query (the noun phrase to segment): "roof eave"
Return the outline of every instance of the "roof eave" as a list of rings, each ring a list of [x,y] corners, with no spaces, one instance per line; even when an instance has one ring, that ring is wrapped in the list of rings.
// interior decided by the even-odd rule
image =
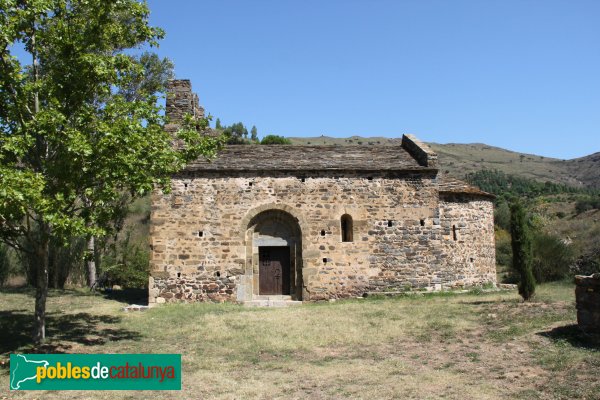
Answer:
[[[440,190],[439,193],[442,194],[454,195],[458,194],[463,195],[468,195],[475,196],[484,197],[492,199],[496,199],[498,197],[495,195],[490,193],[484,192],[464,191],[456,190],[452,191],[446,190]]]

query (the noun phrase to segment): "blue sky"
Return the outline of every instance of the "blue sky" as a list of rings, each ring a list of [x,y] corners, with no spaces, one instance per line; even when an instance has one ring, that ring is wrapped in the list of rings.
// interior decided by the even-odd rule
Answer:
[[[600,1],[486,1],[286,0],[228,1],[150,0],[151,23],[166,29],[167,35],[157,52],[174,60],[178,78],[189,78],[207,111],[227,124],[242,121],[248,126],[256,125],[260,135],[309,136],[327,135],[341,137],[354,135],[397,137],[410,132],[427,141],[466,143],[481,142],[518,151],[560,158],[575,158],[600,150]]]

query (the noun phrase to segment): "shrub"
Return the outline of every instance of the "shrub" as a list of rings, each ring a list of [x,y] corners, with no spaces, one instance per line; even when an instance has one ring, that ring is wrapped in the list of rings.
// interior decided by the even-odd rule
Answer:
[[[505,230],[510,230],[510,211],[507,201],[500,201],[496,206],[494,210],[494,221],[496,225]]]
[[[149,263],[150,258],[148,249],[146,243],[134,243],[131,239],[131,230],[128,230],[122,239],[110,245],[108,252],[103,258],[100,267],[101,275],[105,274],[108,282],[119,285],[126,288],[147,288],[150,268]]]
[[[572,247],[566,244],[559,237],[544,233],[539,233],[533,236],[533,271],[536,281],[540,283],[565,279],[570,275],[570,267],[573,261],[574,253]]]
[[[600,273],[600,248],[590,253],[582,255],[574,262],[570,269],[571,274],[576,275],[591,275],[595,273]]]
[[[267,135],[261,140],[260,144],[262,145],[287,144],[291,144],[290,140],[281,136],[275,135]]]
[[[584,212],[587,211],[595,209],[600,209],[600,197],[587,197],[589,198],[579,199],[576,203],[575,208],[577,213],[579,214]]]
[[[496,243],[496,260],[497,264],[508,267],[512,267],[512,256],[511,239],[510,234],[505,230],[501,229],[496,231],[495,235]]]

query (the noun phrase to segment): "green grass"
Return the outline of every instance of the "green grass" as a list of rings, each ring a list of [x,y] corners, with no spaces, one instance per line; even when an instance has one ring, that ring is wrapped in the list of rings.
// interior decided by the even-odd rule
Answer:
[[[184,390],[180,393],[157,393],[47,392],[43,398],[273,398],[283,397],[300,398],[520,398],[536,392],[540,398],[574,398],[592,398],[600,388],[592,372],[600,370],[600,352],[577,332],[572,284],[540,285],[535,302],[524,305],[514,292],[428,295],[340,301],[333,303],[318,303],[283,309],[251,309],[232,304],[178,304],[161,306],[142,313],[125,313],[119,310],[125,304],[80,290],[52,292],[48,305],[49,313],[48,329],[52,336],[45,345],[37,349],[28,344],[33,299],[30,291],[0,291],[0,361],[6,362],[10,352],[30,351],[104,353],[148,352],[182,353]],[[0,387],[7,388],[7,368],[0,369]],[[39,393],[23,392],[19,398],[39,398]],[[537,379],[524,379],[528,374],[535,375]]]

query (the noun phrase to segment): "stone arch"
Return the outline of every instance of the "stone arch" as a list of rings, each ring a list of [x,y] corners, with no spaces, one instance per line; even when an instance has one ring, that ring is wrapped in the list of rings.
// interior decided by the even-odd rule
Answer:
[[[285,212],[295,219],[298,224],[300,228],[301,232],[308,232],[308,225],[305,220],[293,207],[284,204],[270,203],[269,204],[265,204],[249,210],[241,221],[239,231],[243,240],[247,239],[246,238],[246,231],[252,219],[261,213],[265,211],[272,210],[279,210]]]
[[[242,220],[240,228],[246,248],[246,263],[243,293],[244,298],[238,300],[251,300],[265,294],[274,294],[265,292],[265,282],[268,281],[267,268],[264,263],[270,253],[283,254],[286,260],[275,263],[281,266],[283,271],[281,291],[281,295],[289,295],[295,300],[301,300],[303,296],[303,242],[302,237],[307,228],[306,222],[292,207],[281,204],[266,204],[250,210]],[[261,282],[261,273],[263,274]]]

